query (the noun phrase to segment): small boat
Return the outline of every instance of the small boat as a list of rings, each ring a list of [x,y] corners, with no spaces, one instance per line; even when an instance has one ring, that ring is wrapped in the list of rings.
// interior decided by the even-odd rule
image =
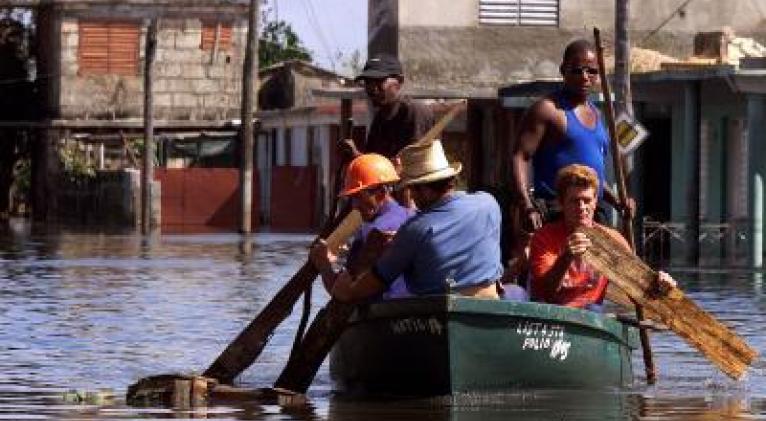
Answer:
[[[488,392],[526,388],[617,388],[630,386],[633,382],[631,352],[639,345],[637,329],[607,316],[589,311],[539,303],[487,300],[451,295],[383,301],[364,306],[354,314],[350,324],[332,351],[330,362],[330,374],[337,390],[355,394],[399,396],[433,396],[469,392]]]

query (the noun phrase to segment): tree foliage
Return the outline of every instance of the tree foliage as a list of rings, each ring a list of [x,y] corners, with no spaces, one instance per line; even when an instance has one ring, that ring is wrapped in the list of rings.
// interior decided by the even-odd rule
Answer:
[[[283,61],[290,60],[301,60],[311,62],[312,58],[310,51],[304,46],[296,33],[290,24],[281,20],[264,23],[262,32],[259,41],[259,67],[264,68]]]

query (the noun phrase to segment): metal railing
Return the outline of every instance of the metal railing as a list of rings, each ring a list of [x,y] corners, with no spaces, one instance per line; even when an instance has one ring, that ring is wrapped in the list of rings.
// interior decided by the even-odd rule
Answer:
[[[642,258],[654,264],[663,265],[674,264],[684,260],[692,241],[696,241],[699,245],[700,255],[700,266],[739,266],[747,264],[749,248],[749,240],[752,234],[752,219],[733,219],[723,223],[701,222],[698,235],[694,239],[689,222],[665,221],[657,221],[645,216],[641,222],[641,228],[640,249]]]

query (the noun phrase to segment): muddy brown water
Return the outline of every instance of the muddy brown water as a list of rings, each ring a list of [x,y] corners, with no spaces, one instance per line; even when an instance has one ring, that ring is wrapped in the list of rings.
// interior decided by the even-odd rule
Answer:
[[[169,408],[135,408],[124,405],[125,388],[140,378],[165,372],[202,372],[304,260],[310,235],[255,234],[248,242],[235,234],[165,235],[146,240],[134,234],[94,234],[59,231],[33,234],[26,224],[16,221],[0,233],[0,420],[134,420],[181,419],[259,420],[511,420],[593,420],[616,419],[677,420],[766,419],[766,366],[759,360],[743,382],[731,382],[683,342],[669,333],[652,335],[660,382],[649,388],[643,382],[640,352],[633,353],[637,382],[631,389],[607,392],[532,390],[412,400],[382,401],[358,401],[334,394],[325,365],[309,392],[309,405],[296,408],[250,403],[185,410]],[[766,349],[766,297],[763,292],[763,274],[744,271],[678,271],[672,272],[695,301],[733,327],[762,354]],[[268,386],[276,378],[287,357],[299,316],[298,309],[272,339],[259,361],[237,380],[245,387]],[[95,392],[112,390],[116,398],[80,403],[65,399],[68,391]],[[316,287],[314,308],[327,298],[323,291]]]

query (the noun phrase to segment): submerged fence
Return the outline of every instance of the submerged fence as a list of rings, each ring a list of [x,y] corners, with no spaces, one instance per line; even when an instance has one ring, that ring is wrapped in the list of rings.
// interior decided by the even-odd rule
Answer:
[[[688,265],[687,254],[692,243],[696,241],[699,245],[699,266],[746,266],[749,261],[750,245],[753,223],[752,219],[737,219],[722,223],[718,222],[701,222],[698,235],[693,232],[688,222],[666,221],[657,221],[650,218],[643,218],[641,225],[640,249],[642,258],[657,266],[680,265]]]

